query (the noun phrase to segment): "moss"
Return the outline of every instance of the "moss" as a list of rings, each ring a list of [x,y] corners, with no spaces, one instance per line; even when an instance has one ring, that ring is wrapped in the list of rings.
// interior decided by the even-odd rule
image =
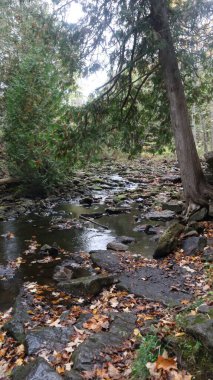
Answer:
[[[211,378],[213,371],[213,364],[212,357],[210,354],[200,342],[192,337],[187,335],[182,337],[178,337],[171,336],[167,338],[167,343],[169,348],[176,356],[180,367],[187,369],[188,372],[192,374],[195,380],[206,380]]]
[[[178,242],[178,237],[185,227],[182,224],[178,223],[174,223],[164,232],[159,241],[158,245],[156,249],[153,257],[156,258],[164,257],[165,256],[172,252],[176,247]]]

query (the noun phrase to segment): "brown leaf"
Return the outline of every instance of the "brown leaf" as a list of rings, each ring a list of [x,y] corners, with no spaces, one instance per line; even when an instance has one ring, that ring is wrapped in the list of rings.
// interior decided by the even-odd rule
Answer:
[[[95,315],[86,322],[83,325],[84,328],[97,332],[101,331],[103,328],[106,329],[109,327],[109,319],[107,316],[103,315],[97,315],[99,314]]]
[[[117,380],[115,379],[120,379],[121,377],[121,375],[117,368],[112,364],[109,361],[108,366],[108,373],[110,377],[111,378]]]

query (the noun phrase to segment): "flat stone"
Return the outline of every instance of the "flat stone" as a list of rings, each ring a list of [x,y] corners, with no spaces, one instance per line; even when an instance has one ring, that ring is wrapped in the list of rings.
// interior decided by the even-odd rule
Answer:
[[[56,372],[43,358],[37,358],[35,361],[23,366],[17,367],[13,370],[12,375],[12,380],[62,380],[62,377],[58,374]]]
[[[38,353],[42,349],[48,348],[53,351],[54,350],[60,352],[64,347],[70,340],[70,336],[71,336],[74,330],[72,326],[70,327],[66,327],[44,327],[30,332],[26,334],[25,344],[28,355],[32,355]]]
[[[179,223],[175,223],[169,227],[163,234],[160,238],[156,248],[153,255],[153,258],[158,259],[166,256],[172,252],[177,246],[178,242],[178,238],[181,233],[184,229],[183,225]]]
[[[151,220],[158,220],[167,221],[175,218],[175,213],[173,211],[169,210],[164,210],[162,211],[156,211],[150,212],[146,214],[145,213],[145,218]]]
[[[168,272],[159,268],[144,267],[134,271],[127,272],[120,275],[119,274],[117,288],[121,289],[140,297],[144,297],[153,301],[158,301],[170,306],[178,304],[184,299],[190,299],[191,295],[189,294],[187,289],[184,284],[184,274],[183,270],[177,268],[173,271]]]
[[[104,211],[109,215],[118,215],[123,213],[127,213],[131,211],[131,209],[126,207],[120,208],[115,208],[111,207],[113,208],[108,208]]]
[[[118,237],[117,240],[119,243],[126,244],[130,244],[135,242],[136,240],[135,238],[126,236],[120,236],[122,237]]]
[[[63,378],[65,380],[83,380],[83,378],[78,371],[72,369],[72,370],[65,372],[65,374]]]
[[[74,273],[72,269],[68,268],[65,266],[57,266],[54,271],[53,279],[57,281],[68,281],[72,279]]]
[[[74,370],[83,371],[88,371],[93,369],[94,365],[101,365],[107,361],[106,355],[101,355],[102,353],[107,354],[111,350],[117,350],[121,345],[131,334],[135,327],[136,318],[133,314],[127,313],[115,313],[113,316],[114,320],[111,324],[109,331],[94,334],[81,344],[75,351],[72,356]]]
[[[68,282],[60,282],[58,283],[58,287],[62,290],[67,292],[77,297],[93,296],[97,294],[105,287],[112,285],[115,281],[113,276],[103,275],[98,275],[94,276],[82,277],[77,279],[71,280]]]
[[[194,237],[189,237],[183,240],[182,243],[182,247],[186,255],[193,256],[197,255],[202,252],[207,243],[207,241],[206,237],[202,236],[198,236],[200,237],[192,236]]]
[[[109,242],[107,245],[107,249],[109,250],[118,251],[126,251],[128,250],[128,246],[124,244],[114,241],[111,241],[113,242]]]
[[[122,270],[122,266],[120,263],[120,261],[117,253],[107,250],[95,250],[89,252],[91,256],[92,262],[97,266],[110,272],[118,272]]]
[[[172,200],[168,202],[164,202],[162,205],[162,209],[165,210],[170,210],[176,213],[181,213],[183,209],[183,202],[174,200]]]

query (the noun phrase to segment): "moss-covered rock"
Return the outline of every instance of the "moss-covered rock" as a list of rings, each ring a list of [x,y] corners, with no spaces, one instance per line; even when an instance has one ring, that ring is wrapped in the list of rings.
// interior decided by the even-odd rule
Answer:
[[[166,230],[160,238],[157,246],[153,255],[153,258],[157,259],[160,258],[164,257],[171,253],[177,246],[178,242],[178,238],[180,234],[184,231],[185,226],[179,223],[174,223]]]

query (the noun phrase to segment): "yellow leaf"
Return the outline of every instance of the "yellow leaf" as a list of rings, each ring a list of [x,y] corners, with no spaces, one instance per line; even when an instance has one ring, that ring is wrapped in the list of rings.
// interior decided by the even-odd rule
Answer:
[[[156,363],[156,369],[160,369],[167,370],[167,371],[173,369],[177,369],[177,365],[176,361],[172,358],[164,358],[163,356],[159,355],[157,360]]]
[[[17,348],[16,346],[16,350],[15,350],[17,355],[20,355],[24,353],[25,352],[25,348],[23,344],[19,345]]]
[[[183,332],[179,332],[175,334],[175,337],[180,337],[185,335],[185,333]]]
[[[22,358],[18,358],[15,363],[17,366],[21,366],[23,364],[24,360]]]
[[[140,330],[136,328],[135,328],[133,332],[134,335],[137,336],[141,336]]]

